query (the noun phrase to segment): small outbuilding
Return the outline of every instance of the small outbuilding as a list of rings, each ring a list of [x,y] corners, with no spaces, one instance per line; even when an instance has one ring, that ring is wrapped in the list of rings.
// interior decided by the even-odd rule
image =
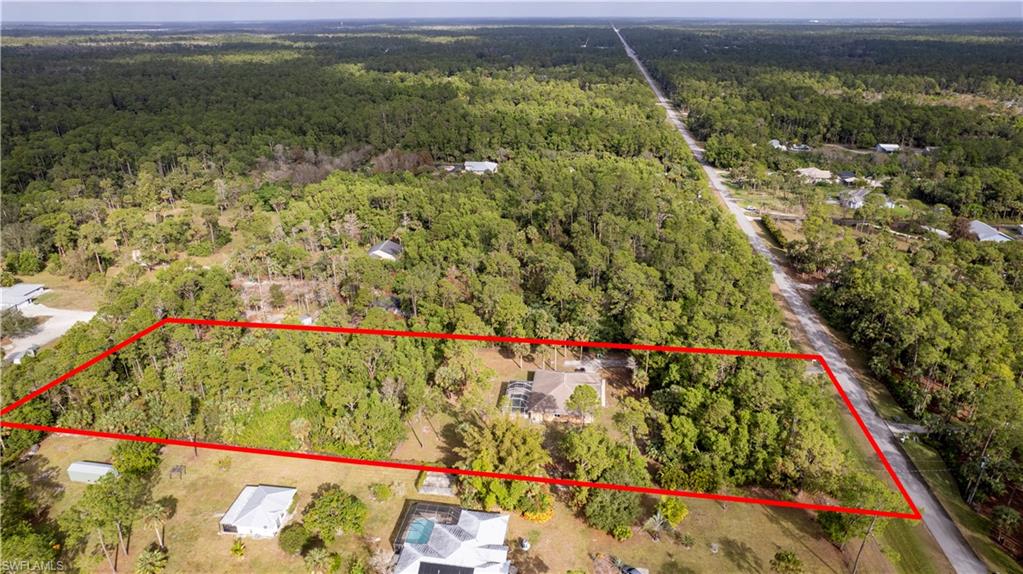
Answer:
[[[900,151],[901,147],[897,144],[883,143],[878,143],[875,147],[875,151],[886,153],[894,153]]]
[[[401,256],[403,249],[401,245],[395,241],[388,239],[377,244],[371,247],[369,251],[369,256],[378,259],[390,261],[395,261]]]
[[[92,484],[96,483],[104,476],[108,474],[118,475],[118,473],[111,464],[105,463],[85,461],[77,461],[68,466],[67,472],[69,479],[73,482]]]
[[[853,172],[849,171],[843,171],[838,173],[838,179],[844,184],[848,185],[852,185],[856,183],[858,179],[857,175]]]
[[[45,291],[45,286],[41,284],[18,283],[10,287],[4,287],[0,288],[0,310],[5,310],[11,308],[17,308],[27,303],[31,303]]]
[[[499,165],[495,162],[489,161],[466,161],[464,164],[464,169],[469,172],[478,174],[493,173],[497,171]]]
[[[767,143],[773,148],[781,151],[785,151],[788,149],[786,145],[782,144],[779,139],[772,139]]]
[[[264,485],[253,486],[248,484],[241,492],[220,521],[220,533],[234,534],[241,537],[264,538],[274,538],[290,517],[291,508],[297,492],[296,488]]]
[[[789,151],[800,153],[810,152],[813,149],[809,145],[803,144],[794,144],[789,147]]]

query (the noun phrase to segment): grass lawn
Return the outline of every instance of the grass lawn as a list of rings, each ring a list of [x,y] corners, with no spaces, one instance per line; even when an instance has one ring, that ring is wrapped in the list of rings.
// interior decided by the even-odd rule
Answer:
[[[334,482],[364,500],[370,508],[364,536],[343,536],[329,548],[344,555],[365,554],[367,547],[391,548],[388,543],[405,498],[430,499],[414,493],[415,472],[255,455],[200,450],[197,457],[190,448],[165,447],[159,480],[154,489],[155,497],[173,497],[177,507],[165,530],[170,559],[168,572],[306,572],[302,559],[285,554],[274,540],[246,540],[246,555],[240,559],[229,554],[233,537],[218,535],[218,521],[245,484],[290,485],[298,489],[297,512],[302,510],[319,484]],[[632,539],[622,542],[587,527],[567,508],[558,502],[554,518],[542,525],[511,515],[508,545],[514,547],[521,536],[536,541],[528,553],[513,551],[514,560],[522,574],[562,573],[574,568],[590,571],[591,555],[610,554],[656,573],[721,572],[768,572],[771,557],[780,549],[792,550],[801,558],[807,572],[841,573],[846,571],[858,547],[852,542],[842,551],[823,540],[810,512],[750,505],[687,499],[690,515],[679,528],[693,537],[695,543],[689,550],[664,537],[658,542],[636,528]],[[66,435],[53,435],[44,440],[39,453],[25,466],[40,497],[63,490],[51,499],[53,517],[70,506],[81,494],[85,485],[68,483],[65,468],[74,460],[108,461],[114,441]],[[152,530],[137,524],[131,538],[128,557],[120,557],[119,571],[129,571],[137,553],[156,538]],[[896,572],[874,544],[869,544],[860,563],[862,572]],[[389,483],[395,495],[387,501],[375,502],[369,494],[370,484]],[[101,556],[83,559],[83,571],[104,572],[109,570]],[[188,470],[183,478],[168,479],[169,468],[182,463]],[[651,509],[656,499],[648,496],[644,504]]]
[[[67,277],[54,275],[45,271],[34,275],[19,276],[20,280],[26,283],[36,283],[45,285],[51,291],[39,297],[36,302],[50,307],[77,310],[96,311],[103,300],[102,289],[87,281],[78,281]]]
[[[920,475],[926,481],[945,509],[956,523],[970,545],[993,571],[1023,573],[1023,567],[997,545],[988,535],[990,528],[990,519],[975,512],[965,502],[951,474],[946,468],[943,460],[937,451],[918,440],[907,440],[903,445],[903,449],[918,468],[929,469]]]

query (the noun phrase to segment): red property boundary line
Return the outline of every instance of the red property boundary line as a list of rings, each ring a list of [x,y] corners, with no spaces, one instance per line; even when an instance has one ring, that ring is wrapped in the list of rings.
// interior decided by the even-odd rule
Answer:
[[[819,362],[912,512],[900,512],[730,495],[613,484],[540,476],[531,476],[426,465],[247,447],[225,444],[144,436],[32,424],[0,420],[0,427],[169,445],[320,461],[337,462],[361,466],[419,471],[433,471],[459,475],[535,482],[554,485],[597,488],[642,493],[823,511],[840,512],[862,515],[920,520],[922,515],[828,365],[822,355],[746,350],[634,344],[425,332],[214,320],[187,318],[164,318],[6,406],[0,412],[0,418],[56,386],[164,326],[173,324],[256,329],[266,329],[396,337],[446,339],[500,343],[514,343],[694,354],[703,354],[801,360]]]

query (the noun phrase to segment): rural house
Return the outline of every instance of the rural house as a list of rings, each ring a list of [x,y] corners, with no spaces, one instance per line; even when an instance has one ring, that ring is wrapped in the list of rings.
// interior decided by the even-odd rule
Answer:
[[[369,252],[369,256],[378,259],[390,261],[396,261],[401,255],[404,248],[398,243],[389,239],[377,244],[370,248]]]
[[[393,570],[394,574],[507,574],[513,571],[508,558],[509,549],[505,543],[510,516],[497,513],[473,511],[452,505],[414,501],[407,504],[396,530],[397,535],[392,543],[396,554],[396,562]]]
[[[567,402],[577,388],[588,385],[596,392],[601,407],[606,407],[606,396],[605,381],[596,373],[582,371],[570,372],[563,372],[547,370],[534,371],[532,381],[509,381],[506,394],[510,412],[524,417],[534,422],[543,422],[555,420],[571,420],[579,415],[567,407]],[[581,417],[581,422],[592,422],[592,415],[586,414]]]
[[[249,485],[244,488],[220,521],[220,533],[228,533],[243,537],[262,538],[271,538],[275,536],[290,517],[290,511],[297,492],[295,488],[263,485],[255,486]]]
[[[795,171],[801,178],[810,183],[830,182],[833,178],[832,172],[813,167],[795,169]]]
[[[840,194],[839,199],[840,204],[843,208],[850,209],[859,209],[863,207],[867,196],[870,192],[870,190],[863,188],[847,191]]]
[[[886,153],[894,153],[900,151],[900,145],[896,144],[884,143],[878,143],[875,148],[875,151]]]

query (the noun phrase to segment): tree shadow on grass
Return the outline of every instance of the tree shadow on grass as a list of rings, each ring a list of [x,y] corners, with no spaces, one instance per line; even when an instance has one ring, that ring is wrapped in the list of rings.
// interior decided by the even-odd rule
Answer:
[[[523,550],[516,544],[509,554],[509,559],[512,564],[516,566],[517,570],[520,574],[545,574],[551,571],[548,565],[538,556]]]
[[[763,572],[763,561],[753,550],[747,543],[729,538],[723,538],[720,542],[720,546],[723,553],[726,558],[744,572]]]
[[[50,465],[49,459],[42,455],[36,454],[20,463],[19,468],[29,480],[33,496],[42,508],[50,508],[64,496],[64,486],[57,479],[61,471],[58,467]]]
[[[451,422],[444,425],[439,431],[438,435],[441,440],[439,447],[441,454],[441,462],[443,466],[452,467],[462,458],[455,452],[456,448],[464,446],[458,432],[457,423]]]
[[[815,524],[804,510],[775,507],[765,507],[767,518],[783,532],[787,538],[797,542],[808,553],[816,558],[820,567],[836,574],[839,572],[810,546],[803,541],[807,539],[820,539],[822,534]]]

